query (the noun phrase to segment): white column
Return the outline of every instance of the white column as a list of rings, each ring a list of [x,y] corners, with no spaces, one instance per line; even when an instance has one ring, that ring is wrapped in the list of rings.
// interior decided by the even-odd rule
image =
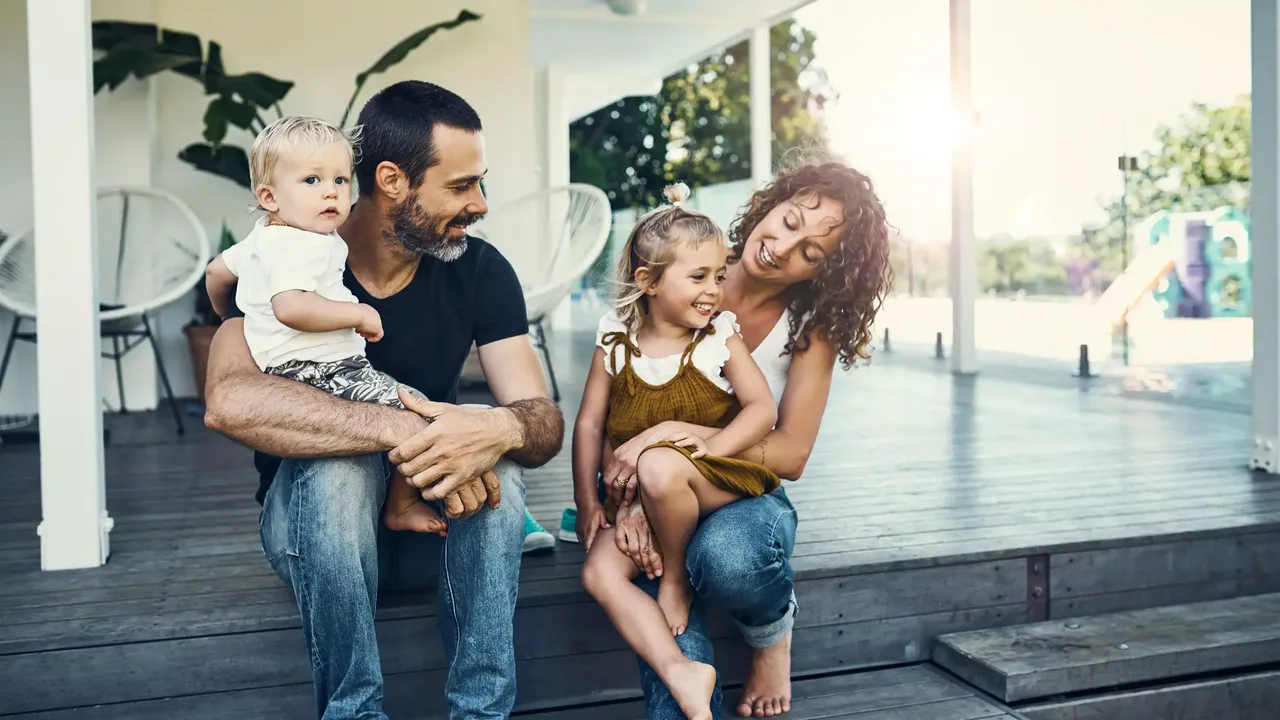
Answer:
[[[567,185],[570,181],[569,128],[567,97],[567,79],[562,67],[551,65],[543,70],[541,104],[543,116],[543,156],[539,159],[544,169],[544,187],[555,187]],[[571,298],[567,296],[550,316],[551,329],[568,329],[572,325]],[[543,222],[553,228],[568,209],[562,202],[552,202],[544,210],[548,213]],[[544,232],[543,237],[546,241],[541,249],[541,262],[550,261],[550,232]],[[553,200],[562,201],[564,196],[553,196]]]
[[[32,147],[35,248],[39,334],[37,349],[43,520],[39,527],[43,570],[95,567],[106,562],[111,521],[106,512],[100,384],[96,243],[90,0],[27,0]]]
[[[977,261],[973,225],[972,129],[974,115],[971,82],[971,65],[970,0],[950,0],[950,19],[951,88],[954,134],[952,148],[952,233],[950,253],[950,275],[953,323],[951,342],[951,363],[954,374],[972,374],[977,372],[975,337],[975,303],[977,291]]]
[[[1252,368],[1252,423],[1253,445],[1250,467],[1280,475],[1280,46],[1277,42],[1280,26],[1277,0],[1251,0],[1252,127],[1251,161],[1252,173],[1251,204],[1253,357]]]
[[[772,162],[772,114],[770,25],[762,24],[754,28],[749,44],[749,90],[752,185],[757,188],[770,181],[773,177]]]

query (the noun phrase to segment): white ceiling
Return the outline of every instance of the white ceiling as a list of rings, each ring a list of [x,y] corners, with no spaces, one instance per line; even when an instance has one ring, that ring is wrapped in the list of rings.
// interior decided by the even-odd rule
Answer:
[[[532,67],[560,66],[570,78],[570,116],[574,119],[628,94],[654,93],[661,78],[727,44],[746,36],[755,25],[784,18],[813,0],[647,0],[647,8],[640,15],[626,16],[615,14],[604,0],[532,0],[530,59]]]

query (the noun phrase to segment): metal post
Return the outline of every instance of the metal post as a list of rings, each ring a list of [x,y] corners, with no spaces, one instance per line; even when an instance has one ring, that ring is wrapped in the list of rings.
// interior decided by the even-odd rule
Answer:
[[[1252,450],[1249,467],[1280,475],[1280,43],[1280,0],[1251,0],[1252,133],[1251,144],[1251,165],[1252,179],[1250,213],[1252,249],[1253,324],[1252,401]]]

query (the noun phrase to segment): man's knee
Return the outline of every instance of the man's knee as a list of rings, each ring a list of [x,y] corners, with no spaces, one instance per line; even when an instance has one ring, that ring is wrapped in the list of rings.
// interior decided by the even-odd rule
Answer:
[[[376,542],[376,521],[385,496],[389,467],[383,454],[371,454],[362,456],[312,459],[295,461],[292,494],[289,511],[290,548],[296,555],[306,540],[331,547],[360,547]]]

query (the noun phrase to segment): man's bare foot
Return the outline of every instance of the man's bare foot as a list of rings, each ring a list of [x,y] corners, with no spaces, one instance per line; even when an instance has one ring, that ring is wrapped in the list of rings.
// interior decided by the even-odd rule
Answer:
[[[678,636],[684,633],[687,627],[691,604],[693,599],[693,590],[687,579],[677,580],[675,575],[664,575],[660,582],[657,601],[674,636]]]
[[[767,648],[754,650],[752,666],[737,711],[740,717],[771,717],[790,711],[791,699],[791,689],[790,674],[792,633],[788,633],[782,640]]]
[[[421,501],[414,500],[400,507],[393,507],[389,502],[384,511],[384,523],[389,529],[397,531],[410,531],[426,533],[434,533],[443,536],[447,534],[447,523],[433,507]]]
[[[665,675],[671,680],[666,681],[668,689],[686,717],[692,720],[710,720],[713,716],[710,708],[716,680],[716,671],[711,665],[682,659],[681,665]]]

